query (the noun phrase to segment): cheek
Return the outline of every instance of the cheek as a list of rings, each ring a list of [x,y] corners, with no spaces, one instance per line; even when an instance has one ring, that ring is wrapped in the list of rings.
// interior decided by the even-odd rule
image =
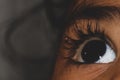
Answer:
[[[72,63],[69,62],[68,64],[67,60],[61,57],[59,57],[56,63],[56,67],[55,72],[53,77],[54,79],[52,80],[79,80],[77,79],[84,80],[93,80],[94,79],[103,73],[108,69],[111,64],[85,64],[79,65]]]

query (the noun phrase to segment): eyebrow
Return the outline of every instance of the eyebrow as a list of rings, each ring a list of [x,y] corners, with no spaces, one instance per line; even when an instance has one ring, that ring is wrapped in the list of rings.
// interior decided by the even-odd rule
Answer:
[[[98,20],[104,19],[108,18],[106,19],[111,19],[117,15],[119,15],[120,17],[120,7],[114,6],[102,6],[98,5],[100,6],[85,6],[77,8],[73,11],[72,12],[70,16],[70,20],[74,20],[85,19],[93,19]]]

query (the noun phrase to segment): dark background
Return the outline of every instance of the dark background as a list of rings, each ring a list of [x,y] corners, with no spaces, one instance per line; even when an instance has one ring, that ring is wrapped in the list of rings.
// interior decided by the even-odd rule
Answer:
[[[67,9],[70,3],[70,0],[0,0],[0,80],[50,80],[51,75],[52,75],[54,63],[56,58],[58,48],[61,37],[62,30],[64,29],[64,17],[65,19]]]

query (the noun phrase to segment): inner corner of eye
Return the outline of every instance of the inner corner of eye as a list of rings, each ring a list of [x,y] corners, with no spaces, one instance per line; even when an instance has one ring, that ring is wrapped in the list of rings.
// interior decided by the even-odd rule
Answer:
[[[93,39],[86,41],[86,44],[85,42],[83,46],[82,43],[78,49],[77,49],[73,59],[76,61],[82,63],[80,62],[85,63],[108,63],[112,62],[116,59],[116,55],[115,51],[111,48],[111,46],[104,41],[99,39]]]

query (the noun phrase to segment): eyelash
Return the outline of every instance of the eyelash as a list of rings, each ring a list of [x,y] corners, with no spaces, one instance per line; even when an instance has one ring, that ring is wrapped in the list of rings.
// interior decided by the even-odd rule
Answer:
[[[71,39],[71,38],[67,36],[69,35],[64,34],[64,39],[67,38],[68,38],[69,42],[72,41],[70,42],[75,42],[79,43],[77,42],[81,43],[85,40],[90,38],[91,37],[98,37],[102,39],[106,38],[105,37],[104,31],[101,31],[98,25],[97,26],[97,22],[94,30],[93,32],[92,29],[91,23],[88,23],[87,26],[87,34],[84,33],[82,29],[80,30],[78,29],[79,25],[78,27],[75,23],[74,30],[78,35],[80,39],[78,40]],[[66,39],[66,41],[67,41],[67,40]]]
[[[100,30],[100,27],[99,27],[97,22],[96,25],[94,27],[94,31],[92,31],[93,25],[92,27],[92,22],[90,23],[89,21],[86,26],[87,26],[87,34],[84,33],[83,30],[79,30],[78,27],[80,27],[75,24],[76,29],[76,33],[80,36],[79,37],[85,40],[89,38],[90,37],[99,37],[103,39],[105,35],[104,36],[104,31]]]
[[[77,48],[83,43],[84,43],[84,41],[88,40],[90,38],[95,37],[99,38],[109,44],[108,40],[106,40],[106,35],[105,37],[104,31],[101,31],[97,23],[93,32],[92,29],[93,27],[90,22],[89,24],[88,22],[87,27],[87,34],[86,34],[81,30],[78,29],[78,27],[80,27],[75,24],[76,25],[74,29],[77,34],[79,35],[80,39],[78,40],[74,40],[69,37],[67,36],[69,35],[64,34],[64,43],[72,47],[63,46],[65,47],[63,48],[69,51],[69,56],[68,57],[70,61],[71,57],[73,57],[75,54]]]

